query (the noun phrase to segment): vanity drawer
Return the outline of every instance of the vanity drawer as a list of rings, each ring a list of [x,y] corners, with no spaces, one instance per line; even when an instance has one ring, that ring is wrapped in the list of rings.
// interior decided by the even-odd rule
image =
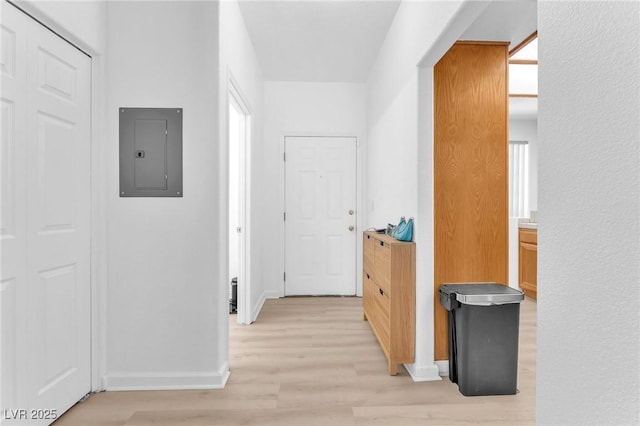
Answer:
[[[519,228],[519,236],[520,242],[524,243],[537,244],[537,230],[535,229],[523,228]]]

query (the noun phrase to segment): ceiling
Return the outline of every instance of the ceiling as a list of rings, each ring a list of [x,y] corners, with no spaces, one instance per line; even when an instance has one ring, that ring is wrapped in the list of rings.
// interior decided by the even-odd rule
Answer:
[[[262,0],[239,0],[239,6],[262,69],[264,79],[270,81],[361,82],[366,82],[373,63],[400,4],[400,0],[282,0],[278,1]],[[537,29],[537,0],[510,0],[506,1],[492,1],[478,18],[461,36],[461,40],[499,40],[511,42],[510,48],[514,47]],[[511,116],[523,118],[535,117],[537,112],[537,99],[515,100],[510,100]]]
[[[537,30],[537,0],[512,0],[510,1],[493,1],[458,39],[465,40],[508,41],[511,41],[510,50],[530,35]]]
[[[400,4],[400,0],[370,1],[261,1],[239,0],[239,6],[262,68],[264,80],[280,81],[365,82],[372,65]]]

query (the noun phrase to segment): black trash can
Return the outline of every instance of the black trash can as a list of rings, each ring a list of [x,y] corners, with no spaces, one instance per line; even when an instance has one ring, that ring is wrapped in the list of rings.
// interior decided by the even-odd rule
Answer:
[[[451,381],[458,384],[460,393],[467,396],[516,394],[517,382],[519,321],[520,303],[524,298],[524,292],[496,283],[462,283],[448,284],[440,286],[440,304],[448,310],[449,364],[449,376]]]
[[[231,292],[232,296],[229,302],[229,314],[233,314],[237,313],[237,277],[233,277],[231,281]]]

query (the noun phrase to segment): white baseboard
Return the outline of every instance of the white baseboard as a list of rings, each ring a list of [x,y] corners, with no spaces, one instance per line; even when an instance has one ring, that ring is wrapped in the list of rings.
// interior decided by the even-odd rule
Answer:
[[[439,373],[439,369],[437,365],[433,364],[418,365],[415,363],[413,364],[404,364],[407,371],[410,375],[414,382],[433,381],[438,381],[442,380]]]
[[[250,323],[253,323],[258,317],[258,316],[262,309],[266,299],[265,295],[265,291],[263,293],[257,302],[252,308],[252,310],[250,318]]]
[[[121,373],[107,374],[104,378],[105,390],[110,391],[153,390],[183,390],[206,389],[223,389],[229,377],[230,373],[228,365],[226,365],[221,372],[178,372],[146,373],[142,372],[138,373]]]
[[[448,377],[449,375],[449,361],[447,360],[443,360],[439,361],[435,361],[435,363],[439,370],[439,375],[441,376]]]
[[[270,291],[265,291],[264,294],[264,298],[267,299],[274,299],[281,298],[282,296],[280,291],[277,291],[274,290]]]
[[[279,292],[275,291],[264,291],[263,293],[257,302],[252,308],[250,320],[251,323],[255,321],[258,317],[258,316],[262,309],[266,299],[272,299],[280,297]]]

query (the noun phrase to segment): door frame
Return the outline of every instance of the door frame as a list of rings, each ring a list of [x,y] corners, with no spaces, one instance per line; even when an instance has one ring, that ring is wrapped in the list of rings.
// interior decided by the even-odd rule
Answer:
[[[250,169],[251,147],[252,110],[237,81],[230,70],[228,70],[228,84],[226,108],[227,108],[226,131],[227,157],[230,149],[230,137],[229,120],[231,103],[243,113],[246,117],[243,140],[240,145],[239,156],[239,173],[240,177],[239,182],[240,189],[239,200],[240,225],[238,279],[237,290],[237,324],[250,324],[254,320],[252,312],[251,299],[251,276],[250,271],[251,235],[250,222],[247,218],[250,211],[251,177]],[[230,169],[227,158],[227,191],[230,178]],[[227,230],[231,218],[227,217]],[[229,275],[227,262],[227,275]],[[227,194],[227,201],[230,195]]]
[[[106,226],[108,222],[107,203],[108,198],[107,163],[101,159],[106,158],[107,134],[105,130],[106,120],[106,109],[102,102],[106,97],[106,64],[104,58],[104,53],[93,47],[90,42],[78,37],[74,30],[52,18],[34,2],[29,0],[18,3],[11,0],[5,1],[71,45],[89,58],[91,64],[90,109],[90,162],[89,166],[91,178],[90,187],[90,251],[89,256],[90,284],[90,393],[105,390],[104,376],[106,371],[106,306],[107,260],[106,256],[107,240]]]
[[[356,169],[356,230],[356,277],[355,296],[362,297],[362,255],[363,251],[362,240],[359,236],[363,230],[363,225],[365,222],[366,213],[363,203],[363,196],[365,189],[364,179],[365,173],[365,160],[366,149],[362,142],[363,138],[359,132],[348,131],[338,132],[298,131],[283,131],[280,138],[281,142],[281,149],[280,158],[282,159],[281,176],[281,204],[283,213],[282,218],[280,234],[282,236],[281,245],[281,263],[283,272],[280,277],[279,286],[279,297],[285,297],[285,276],[284,274],[286,266],[286,232],[284,216],[286,209],[286,164],[285,160],[286,146],[286,138],[300,137],[351,138],[356,138],[356,163],[354,166]]]

